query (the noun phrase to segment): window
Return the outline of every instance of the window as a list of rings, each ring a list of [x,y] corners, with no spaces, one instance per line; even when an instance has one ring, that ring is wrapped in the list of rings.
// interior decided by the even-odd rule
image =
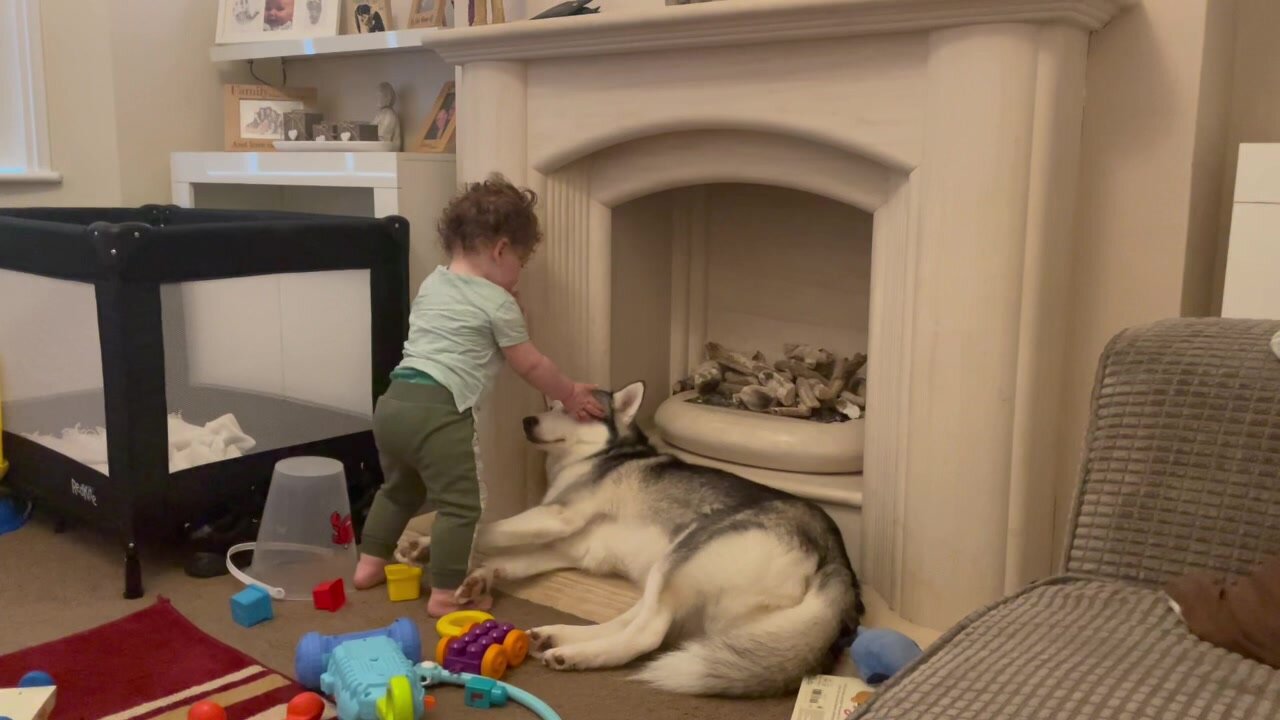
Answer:
[[[45,111],[45,94],[39,11],[39,0],[0,0],[0,182],[58,182],[61,176],[52,171],[49,164],[48,130]]]

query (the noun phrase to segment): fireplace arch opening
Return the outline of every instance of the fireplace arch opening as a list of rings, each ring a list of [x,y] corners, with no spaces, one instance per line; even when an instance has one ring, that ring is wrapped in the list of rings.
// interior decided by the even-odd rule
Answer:
[[[708,340],[777,360],[788,343],[818,345],[841,357],[868,356],[874,360],[857,374],[863,379],[877,371],[874,314],[888,314],[884,326],[899,326],[906,291],[907,175],[847,150],[794,136],[740,129],[698,129],[652,135],[595,151],[546,173],[543,204],[548,244],[541,260],[545,316],[557,319],[540,331],[569,373],[612,388],[641,378],[648,386],[640,420],[658,443],[690,460],[727,469],[819,502],[842,525],[851,556],[858,557],[864,472],[885,467],[895,452],[897,420],[905,409],[897,344],[883,346],[885,377],[854,388],[864,408],[874,408],[876,388],[893,405],[880,429],[878,461],[873,419],[827,423],[688,404],[672,396],[673,384],[698,366]]]

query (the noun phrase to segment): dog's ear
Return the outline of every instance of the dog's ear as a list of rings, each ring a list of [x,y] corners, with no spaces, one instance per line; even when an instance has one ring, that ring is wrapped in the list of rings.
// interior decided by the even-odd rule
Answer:
[[[633,422],[641,406],[644,397],[645,385],[643,381],[637,381],[614,393],[612,397],[613,413],[616,427],[620,430],[629,428]]]

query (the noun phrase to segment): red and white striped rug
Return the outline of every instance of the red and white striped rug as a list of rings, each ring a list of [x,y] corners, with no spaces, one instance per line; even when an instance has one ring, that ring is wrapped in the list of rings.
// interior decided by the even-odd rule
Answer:
[[[51,720],[185,720],[190,706],[201,700],[214,700],[227,710],[228,720],[283,720],[287,702],[303,690],[293,680],[264,667],[251,658],[205,634],[171,606],[167,599],[161,598],[150,607],[120,619],[78,634],[0,657],[0,687],[14,687],[25,672],[38,669],[52,674],[58,685],[57,700]],[[324,718],[336,717],[330,706]]]

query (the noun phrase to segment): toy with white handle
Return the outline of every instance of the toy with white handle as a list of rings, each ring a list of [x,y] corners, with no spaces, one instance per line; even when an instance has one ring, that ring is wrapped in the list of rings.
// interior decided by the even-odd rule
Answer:
[[[450,672],[434,662],[426,661],[415,666],[415,672],[423,684],[427,687],[444,684],[468,687],[472,681],[479,681],[489,688],[487,700],[496,706],[504,705],[507,698],[526,707],[542,720],[561,720],[559,715],[547,704],[535,696],[507,683],[468,673],[458,673]]]

